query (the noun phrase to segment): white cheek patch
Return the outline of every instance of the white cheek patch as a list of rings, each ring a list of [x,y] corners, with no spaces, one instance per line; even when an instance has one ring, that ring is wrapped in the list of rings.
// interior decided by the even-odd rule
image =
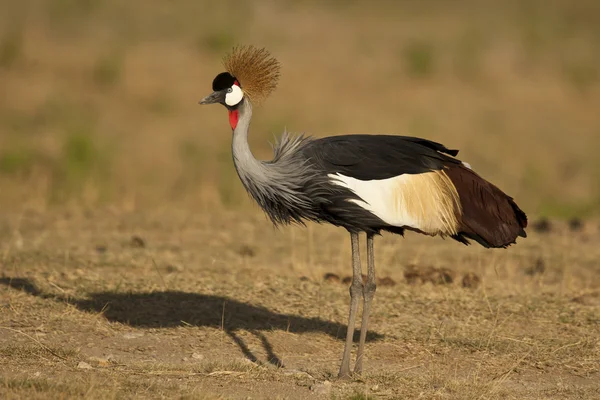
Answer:
[[[231,86],[232,91],[231,92],[226,94],[225,99],[225,103],[229,106],[234,106],[238,104],[243,98],[244,95],[240,87],[236,85]]]

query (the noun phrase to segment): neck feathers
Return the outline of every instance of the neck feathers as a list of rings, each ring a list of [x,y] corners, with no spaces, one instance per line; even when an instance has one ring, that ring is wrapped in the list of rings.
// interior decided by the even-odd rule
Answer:
[[[317,219],[317,213],[314,206],[315,202],[306,190],[315,175],[301,150],[311,139],[300,136],[291,138],[286,132],[274,146],[274,159],[266,162],[257,160],[251,152],[248,141],[248,131],[252,113],[252,106],[245,98],[238,108],[239,113],[237,125],[233,131],[233,143],[232,148],[234,164],[239,177],[247,191],[267,214],[274,224],[302,223],[302,219]]]

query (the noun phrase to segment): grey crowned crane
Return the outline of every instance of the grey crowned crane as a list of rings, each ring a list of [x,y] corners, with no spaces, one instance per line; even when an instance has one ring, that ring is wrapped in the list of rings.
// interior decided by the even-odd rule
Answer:
[[[252,154],[248,141],[248,132],[252,114],[252,104],[264,100],[276,87],[281,65],[267,50],[249,46],[236,47],[223,60],[225,71],[215,77],[212,84],[213,93],[201,100],[200,104],[219,103],[226,107],[233,132],[232,147],[234,165],[245,188],[276,226],[307,221],[325,222],[348,229],[351,240],[353,278],[350,288],[350,308],[345,346],[338,376],[347,378],[351,375],[350,358],[359,300],[363,297],[362,323],[354,373],[361,374],[370,308],[376,288],[374,258],[374,236],[384,231],[402,235],[406,229],[431,236],[448,236],[466,245],[472,240],[487,248],[504,248],[515,242],[518,236],[526,237],[527,216],[509,196],[471,170],[470,166],[455,158],[458,152],[435,142],[415,137],[384,135],[348,135],[320,138],[284,134],[274,147],[274,158],[270,161],[259,161]],[[366,232],[367,250],[367,281],[363,284],[359,250],[359,235]]]

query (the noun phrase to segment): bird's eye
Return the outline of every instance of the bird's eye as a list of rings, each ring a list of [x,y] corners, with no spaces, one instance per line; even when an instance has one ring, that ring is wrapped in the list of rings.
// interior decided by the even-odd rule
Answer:
[[[227,93],[232,93],[233,89],[231,87],[227,89]]]

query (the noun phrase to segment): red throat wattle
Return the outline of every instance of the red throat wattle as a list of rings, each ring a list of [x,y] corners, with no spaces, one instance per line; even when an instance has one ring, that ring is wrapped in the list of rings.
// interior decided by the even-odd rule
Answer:
[[[229,121],[232,129],[235,129],[238,123],[239,110],[232,110],[227,112],[229,112]]]

